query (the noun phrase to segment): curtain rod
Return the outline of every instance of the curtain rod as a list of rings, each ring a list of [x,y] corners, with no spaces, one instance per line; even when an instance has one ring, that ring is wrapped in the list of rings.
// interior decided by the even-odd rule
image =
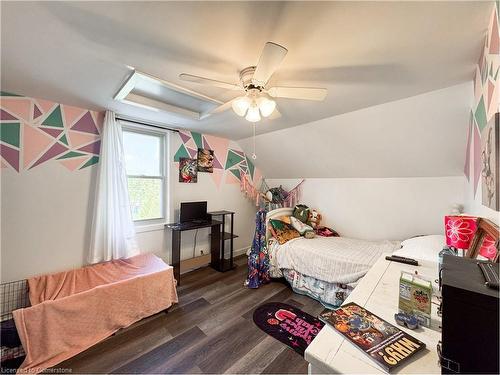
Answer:
[[[136,124],[147,126],[160,129],[166,130],[178,133],[180,131],[177,129],[166,127],[161,126],[150,123],[134,120],[130,119],[126,117],[122,117],[117,115],[115,115],[115,119],[125,121]]]

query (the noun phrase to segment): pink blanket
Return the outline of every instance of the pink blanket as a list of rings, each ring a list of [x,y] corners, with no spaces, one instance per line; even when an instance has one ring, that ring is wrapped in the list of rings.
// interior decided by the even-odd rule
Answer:
[[[173,273],[173,269],[153,254],[142,254],[135,257],[107,262],[70,271],[28,279],[32,307],[17,310],[12,313],[27,357],[20,368],[19,372],[40,372],[61,362],[83,351],[119,330],[143,318],[164,310],[178,301]]]

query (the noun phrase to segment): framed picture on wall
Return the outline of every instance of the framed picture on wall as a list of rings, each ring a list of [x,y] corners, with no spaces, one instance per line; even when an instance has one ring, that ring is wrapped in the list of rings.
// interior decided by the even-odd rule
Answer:
[[[198,162],[197,167],[199,172],[202,172],[213,173],[214,150],[198,148],[197,158]]]
[[[499,146],[500,138],[499,134],[500,122],[500,114],[496,113],[483,130],[481,136],[481,158],[482,204],[496,211],[500,211],[500,155]]]
[[[183,158],[179,158],[179,182],[184,183],[197,183],[197,159]]]

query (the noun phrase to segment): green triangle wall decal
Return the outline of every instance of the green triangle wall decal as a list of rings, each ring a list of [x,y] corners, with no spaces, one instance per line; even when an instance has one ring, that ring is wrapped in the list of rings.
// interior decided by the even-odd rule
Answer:
[[[230,150],[228,150],[228,151],[225,168],[226,170],[230,168],[235,165],[244,160],[243,157],[237,154]]]
[[[94,156],[91,158],[81,167],[78,169],[83,169],[90,166],[95,164],[98,163],[99,159],[99,157],[98,156]]]
[[[71,151],[58,158],[57,159],[57,160],[70,158],[82,156],[87,155],[85,154],[73,151]]]
[[[203,148],[202,137],[203,136],[199,133],[195,132],[191,132],[193,139],[195,143],[198,148]]]
[[[1,123],[0,133],[0,137],[1,141],[9,144],[16,147],[20,147],[20,123],[3,123],[2,125]]]
[[[63,134],[63,135],[60,139],[59,137],[59,141],[63,143],[68,146],[69,146],[69,144],[67,138],[65,134]]]
[[[42,125],[64,128],[60,106],[59,104],[42,123]]]
[[[182,144],[174,156],[174,160],[175,162],[179,162],[179,159],[182,158],[190,158],[190,156],[187,151],[184,145],[185,144]]]
[[[239,180],[241,179],[240,172],[240,170],[238,169],[231,169],[230,172],[234,174],[232,175],[235,175],[238,179]]]
[[[487,123],[486,109],[485,106],[484,102],[484,98],[482,95],[481,98],[476,109],[475,114],[475,118],[477,123],[480,130],[481,131],[486,127]]]

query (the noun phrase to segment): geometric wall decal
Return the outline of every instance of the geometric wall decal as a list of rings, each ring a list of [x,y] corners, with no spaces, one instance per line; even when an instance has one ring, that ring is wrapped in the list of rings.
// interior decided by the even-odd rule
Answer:
[[[213,167],[215,169],[222,169],[222,170],[224,169],[222,165],[219,161],[217,157],[214,154]]]
[[[191,158],[196,158],[197,156],[197,150],[195,150],[191,148],[188,147],[187,150],[189,153]]]
[[[86,154],[73,151],[69,151],[69,152],[57,158],[57,160],[60,160],[65,159],[78,157],[83,156],[89,156]]]
[[[211,148],[210,149],[214,150],[214,153],[221,165],[224,165],[226,161],[227,152],[229,145],[229,140],[224,138],[217,137],[209,135],[204,135],[204,137]]]
[[[36,99],[36,102],[43,113],[49,113],[54,107],[58,103],[54,103],[54,102],[42,99]]]
[[[95,121],[103,121],[103,113],[96,113],[83,109],[64,105],[41,99],[29,98],[21,96],[6,95],[2,94],[0,100],[0,138],[3,144],[3,164],[11,167],[18,171],[30,169],[51,160],[56,161],[71,170],[77,170],[83,165],[95,165],[99,159],[92,156],[99,154],[100,144],[100,135],[98,131],[101,125]],[[67,129],[79,123],[76,131]],[[83,160],[68,162],[64,161],[81,158]],[[80,147],[83,151],[77,151]]]
[[[54,141],[54,139],[46,134],[40,131],[44,129],[33,127],[27,124],[24,124],[23,131],[23,141],[22,145],[23,155],[23,167],[26,168],[38,157],[42,154],[42,152],[48,148]]]
[[[232,151],[238,154],[243,157],[245,156],[244,152],[239,150],[234,150]]]
[[[486,127],[487,123],[487,117],[485,105],[483,96],[481,96],[477,107],[475,112],[475,116],[476,122],[479,127],[480,131],[481,131]]]
[[[239,184],[240,182],[238,178],[232,173],[229,173],[229,171],[226,171],[225,178],[225,183],[228,184]]]
[[[100,151],[100,147],[101,141],[99,140],[94,143],[78,148],[78,151],[81,151],[91,153],[98,155],[99,155]]]
[[[73,171],[77,170],[85,161],[89,157],[86,155],[82,157],[81,157],[66,159],[60,161],[61,164],[68,169],[68,170]]]
[[[195,132],[191,132],[192,136],[193,139],[195,143],[197,148],[203,148],[202,137],[203,136],[199,133]]]
[[[63,131],[63,129],[59,129],[49,128],[39,127],[39,129],[45,132],[55,138],[57,138]]]
[[[225,168],[226,170],[239,163],[244,160],[243,157],[236,153],[235,150],[230,149],[227,153],[227,156]]]
[[[87,144],[90,143],[94,142],[100,138],[94,134],[84,133],[83,133],[76,131],[69,130],[67,133],[68,133],[69,141],[70,143],[73,148],[77,148]]]
[[[88,110],[70,129],[75,130],[83,132],[95,134],[99,134],[99,132],[96,126],[93,118],[90,112]]]
[[[99,157],[98,156],[94,156],[90,158],[80,169],[83,169],[90,166],[95,164],[98,163],[99,159]]]
[[[2,108],[7,111],[12,115],[25,121],[30,121],[31,113],[31,103],[29,99],[23,98],[7,98],[9,99],[2,98],[1,103]]]
[[[1,141],[9,144],[13,146],[18,147],[20,146],[20,123],[2,123],[0,127],[0,137]]]
[[[178,132],[180,133],[178,133],[181,138],[183,142],[183,143],[187,143],[188,140],[189,142],[190,137],[189,135],[181,131]]]
[[[498,18],[496,14],[493,15],[494,18],[492,24],[492,30],[489,32],[491,33],[489,51],[490,54],[499,54],[500,52],[500,40],[498,26]]]
[[[0,144],[0,154],[5,161],[10,165],[17,171],[19,172],[19,150],[10,147],[3,144]]]
[[[58,106],[42,121],[42,125],[63,128],[64,126],[61,111],[60,105],[56,105]]]
[[[82,109],[76,107],[68,106],[64,106],[63,108],[64,122],[66,127],[69,128],[72,126],[76,119],[77,120],[81,115],[82,117]]]
[[[7,120],[17,120],[17,118],[7,112],[2,109],[0,113],[0,120],[4,121]]]
[[[63,134],[63,135],[59,140],[59,141],[68,146],[69,146],[68,141],[65,134]]]
[[[68,148],[57,142],[51,146],[30,168],[30,169],[58,156],[64,152],[68,150]]]
[[[233,173],[234,176],[239,180],[241,178],[240,174],[240,170],[236,169],[230,169],[230,172]]]
[[[179,162],[180,160],[180,158],[189,158],[190,156],[187,151],[184,145],[185,144],[182,144],[174,156],[174,160],[175,162]]]
[[[5,97],[23,97],[20,95],[16,95],[18,94],[11,93],[4,91],[0,91],[0,96]]]
[[[41,111],[36,104],[34,104],[33,113],[33,119],[35,119],[42,115],[42,112]]]
[[[220,188],[221,183],[224,172],[222,169],[215,169],[215,167],[212,174],[210,174],[217,188]]]

